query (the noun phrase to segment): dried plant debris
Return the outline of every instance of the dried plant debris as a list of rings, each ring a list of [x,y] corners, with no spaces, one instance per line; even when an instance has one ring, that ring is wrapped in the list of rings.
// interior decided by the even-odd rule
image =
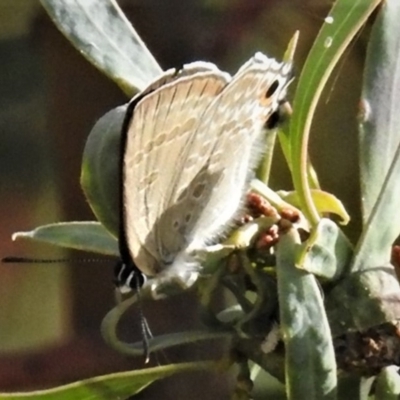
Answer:
[[[385,323],[376,327],[371,328],[363,332],[353,332],[342,335],[334,339],[334,344],[338,368],[343,371],[351,373],[357,373],[363,376],[369,376],[376,375],[380,372],[382,368],[392,365],[400,365],[400,321],[395,320],[389,323]]]

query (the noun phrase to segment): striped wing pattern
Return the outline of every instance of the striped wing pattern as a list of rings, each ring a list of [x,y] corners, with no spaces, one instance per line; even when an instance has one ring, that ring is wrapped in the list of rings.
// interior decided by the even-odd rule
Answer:
[[[193,138],[193,134],[199,122],[198,118],[227,83],[229,76],[220,72],[210,71],[203,71],[193,73],[167,83],[144,97],[136,106],[128,129],[123,167],[123,202],[125,206],[125,232],[127,244],[132,258],[139,269],[146,274],[153,275],[168,261],[163,253],[163,245],[156,233],[165,228],[165,235],[174,235],[173,231],[167,232],[170,227],[162,227],[164,208],[170,193],[173,177],[181,171],[184,161],[182,157]],[[185,245],[184,235],[175,238],[177,250],[181,250]]]
[[[222,231],[239,209],[250,171],[260,157],[262,148],[261,131],[267,119],[278,107],[285,95],[290,69],[289,64],[281,64],[257,52],[232,78],[209,63],[194,63],[184,67],[179,74],[167,72],[149,88],[146,95],[136,104],[128,129],[123,164],[124,233],[131,257],[140,270],[150,276],[160,273],[186,276],[184,271],[199,268],[190,256],[191,250],[200,248]]]

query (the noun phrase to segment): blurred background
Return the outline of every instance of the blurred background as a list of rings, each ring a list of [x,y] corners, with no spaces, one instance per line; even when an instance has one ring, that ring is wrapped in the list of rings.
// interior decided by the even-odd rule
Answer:
[[[128,101],[121,91],[82,57],[57,30],[36,0],[0,0],[0,7],[0,233],[0,257],[14,255],[46,258],[83,256],[36,243],[11,242],[12,233],[59,221],[95,219],[79,187],[81,157],[87,136],[96,120],[109,110]],[[67,265],[0,265],[0,391],[20,391],[50,387],[101,374],[141,367],[142,361],[121,356],[107,347],[100,337],[99,328],[102,318],[113,305],[112,264],[84,265],[71,262]],[[299,74],[306,56],[332,4],[326,0],[119,0],[120,4],[152,53],[164,69],[196,60],[208,60],[232,73],[256,51],[262,51],[280,60],[293,33],[300,29],[300,41],[295,58],[295,73]],[[312,133],[311,157],[323,188],[339,196],[352,218],[347,234],[356,239],[360,221],[357,158],[357,111],[366,41],[363,32],[340,62],[321,100]],[[178,399],[228,398],[230,381],[225,375],[197,374],[192,376],[182,375],[152,385],[140,398]],[[144,306],[154,334],[186,329],[198,325],[195,304],[189,294]],[[214,357],[222,350],[219,343],[207,343],[167,351],[168,362]],[[291,190],[291,180],[281,154],[277,152],[271,184],[274,189]],[[137,315],[132,315],[122,325],[120,334],[133,342],[140,338]],[[202,389],[197,395],[192,384]]]

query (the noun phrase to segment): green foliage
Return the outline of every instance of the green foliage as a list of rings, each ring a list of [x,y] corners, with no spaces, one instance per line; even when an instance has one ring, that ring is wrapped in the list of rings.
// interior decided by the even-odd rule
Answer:
[[[143,342],[131,343],[125,343],[118,338],[117,331],[117,326],[123,315],[137,300],[137,296],[132,296],[119,304],[108,313],[103,320],[101,329],[104,338],[113,348],[121,353],[133,356],[144,356]],[[231,329],[222,327],[219,329],[206,329],[195,331],[179,332],[157,336],[149,339],[148,348],[149,352],[163,350],[174,346],[206,340],[208,340],[231,337],[233,333]],[[140,295],[146,294],[143,290]]]
[[[301,244],[295,263],[297,267],[313,274],[321,278],[332,281],[340,278],[345,273],[353,254],[353,248],[339,227],[331,219],[322,218],[316,227],[311,233],[309,239],[305,242]]]
[[[119,170],[120,148],[120,135],[126,110],[126,104],[110,111],[98,120],[89,135],[85,148],[83,156],[81,176],[81,186],[97,219],[116,237],[118,236],[119,224],[119,216],[118,212],[119,202],[118,188],[120,183]]]
[[[358,243],[356,252],[352,267],[354,271],[368,269],[386,262],[390,257],[390,247],[399,234],[400,218],[398,211],[398,200],[400,196],[399,178],[400,174],[400,115],[399,110],[400,98],[399,83],[400,73],[399,64],[400,40],[398,20],[400,16],[400,4],[395,1],[387,1],[382,8],[373,27],[368,48],[361,99],[359,142],[359,152],[361,194],[363,218],[363,231]]]
[[[311,49],[301,73],[293,104],[293,113],[290,128],[292,176],[295,189],[298,194],[302,206],[301,208],[312,225],[316,225],[320,218],[310,193],[307,170],[309,133],[313,116],[322,90],[339,58],[381,0],[357,0],[350,2],[346,0],[338,0],[334,4]]]
[[[382,370],[377,379],[376,384],[376,398],[380,400],[398,400],[400,393],[400,377],[397,371],[397,367],[391,366],[393,367],[388,367]]]
[[[117,240],[105,229],[103,225],[98,222],[92,221],[80,221],[78,222],[68,222],[51,224],[39,227],[32,231],[24,232],[16,232],[13,236],[13,240],[22,239],[27,239],[40,241],[66,248],[78,250],[84,250],[101,254],[118,256],[119,252]]]
[[[257,219],[233,232],[227,240],[203,255],[208,268],[198,284],[201,312],[206,328],[199,331],[166,334],[150,340],[150,350],[164,349],[179,344],[225,337],[232,339],[232,348],[242,356],[237,363],[240,367],[236,396],[249,397],[247,362],[251,360],[285,383],[287,399],[366,399],[370,394],[372,380],[361,379],[355,363],[349,377],[342,377],[338,372],[335,343],[351,332],[361,332],[400,319],[400,287],[389,260],[392,243],[399,234],[400,162],[399,151],[400,136],[398,75],[400,6],[395,0],[387,1],[382,5],[371,34],[366,62],[362,98],[364,108],[360,120],[360,160],[363,218],[363,231],[355,248],[337,225],[327,216],[337,213],[346,224],[349,217],[341,202],[333,195],[319,190],[318,180],[308,157],[309,131],[320,95],[337,61],[379,4],[381,0],[337,0],[327,17],[310,51],[298,82],[289,129],[278,136],[293,178],[294,193],[274,192],[260,181],[253,182],[252,190],[268,201],[277,214],[273,217]],[[41,0],[58,26],[83,55],[114,80],[129,95],[144,88],[161,70],[134,30],[127,22],[114,1],[92,0],[86,2]],[[53,224],[16,236],[104,254],[117,255],[118,217],[119,139],[126,106],[121,106],[102,117],[90,133],[83,158],[81,182],[86,196],[99,222]],[[0,399],[29,397],[50,398],[101,398],[104,393],[123,398],[136,393],[155,380],[181,371],[215,367],[213,362],[184,364],[110,375],[80,382],[50,391],[23,395],[0,395]],[[117,326],[122,316],[137,299],[133,295],[108,313],[102,324],[103,337],[115,348],[125,354],[138,355],[144,353],[141,343],[127,344],[118,338]],[[257,238],[275,225],[287,209],[299,218],[282,231],[275,247],[276,263],[253,255]],[[399,380],[393,368],[384,368],[377,377],[374,400],[398,398]],[[235,297],[236,304],[219,313],[212,311],[212,299],[222,285]],[[272,317],[279,303],[280,334],[286,351],[274,346],[265,350],[274,332]],[[242,265],[241,273],[230,273],[232,260]],[[245,285],[245,278],[252,283],[251,297]],[[144,290],[141,297],[147,299],[152,296]],[[269,170],[269,159],[263,171]]]
[[[331,338],[329,324],[325,312],[321,292],[315,277],[311,274],[294,267],[296,252],[300,243],[300,238],[296,230],[292,230],[281,238],[277,246],[277,263],[278,287],[280,310],[280,319],[282,334],[285,345],[285,363],[287,394],[289,399],[336,399],[336,389],[337,383],[335,355]]]
[[[195,362],[191,363],[173,364],[166,366],[158,367],[135,371],[120,372],[88,379],[62,386],[53,389],[36,391],[28,393],[0,393],[0,400],[21,400],[25,399],[46,400],[71,400],[78,399],[82,400],[101,399],[107,398],[112,399],[123,399],[140,392],[152,383],[160,379],[165,378],[173,374],[199,370],[215,369],[216,365],[212,362]]]
[[[42,4],[54,22],[60,30],[77,49],[90,62],[114,81],[129,96],[143,89],[149,82],[160,74],[162,70],[146,47],[121,10],[115,0],[65,0],[61,2],[57,0],[41,0]]]

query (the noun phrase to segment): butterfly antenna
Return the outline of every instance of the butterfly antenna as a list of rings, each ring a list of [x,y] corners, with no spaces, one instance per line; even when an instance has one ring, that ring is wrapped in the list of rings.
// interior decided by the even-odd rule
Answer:
[[[147,320],[144,315],[142,300],[141,295],[141,285],[142,283],[138,272],[135,275],[135,287],[138,299],[139,314],[141,326],[141,331],[143,344],[143,348],[145,359],[145,365],[150,361],[149,341],[153,336],[149,326]]]
[[[71,258],[49,259],[41,259],[11,256],[1,258],[1,263],[15,263],[44,264],[70,262],[72,261],[77,262],[107,262],[114,261],[113,259],[95,258]]]
[[[69,260],[63,259],[34,259],[30,258],[20,257],[8,256],[10,257],[6,257],[2,258],[1,262],[4,263],[58,263],[67,261]]]

